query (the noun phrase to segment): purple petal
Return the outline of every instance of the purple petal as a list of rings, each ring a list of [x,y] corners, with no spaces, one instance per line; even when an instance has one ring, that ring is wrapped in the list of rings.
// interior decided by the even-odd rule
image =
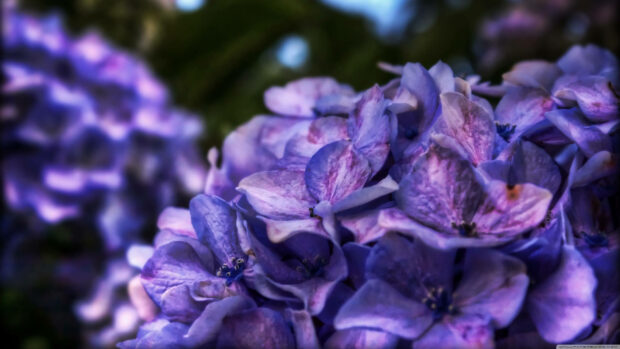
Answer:
[[[332,143],[322,148],[312,157],[308,164],[305,174],[305,180],[308,190],[317,201],[328,201],[332,204],[364,186],[370,177],[371,171],[368,161],[356,151],[351,143],[344,141]]]
[[[501,135],[507,140],[516,139],[531,127],[545,118],[545,114],[554,108],[554,104],[548,92],[539,88],[510,88],[498,104],[496,110],[497,119],[496,122],[498,126],[503,126],[509,129],[515,126],[514,131],[509,132],[505,135]]]
[[[181,322],[190,323],[196,319],[201,314],[204,303],[197,302],[191,297],[187,284],[180,284],[180,285],[169,287],[161,296],[160,306],[163,314],[165,314],[168,320]]]
[[[442,112],[435,126],[435,131],[450,137],[457,143],[468,156],[469,159],[476,165],[484,161],[491,159],[492,155],[495,136],[495,126],[493,122],[493,116],[484,108],[479,104],[469,100],[461,94],[449,92],[441,95],[441,102]]]
[[[239,245],[237,234],[237,218],[236,211],[227,203],[223,200],[215,196],[201,194],[194,197],[190,202],[190,211],[192,224],[197,233],[199,240],[210,248],[221,264],[225,264],[245,256]]]
[[[616,85],[618,81],[618,62],[614,54],[607,50],[596,46],[596,45],[589,44],[584,46],[576,45],[569,50],[558,60],[557,65],[565,74],[582,75],[602,75],[606,77]]]
[[[390,119],[386,113],[386,109],[388,102],[384,97],[382,92],[377,84],[363,94],[361,99],[357,104],[355,110],[348,120],[348,131],[353,143],[358,151],[366,157],[370,163],[373,173],[377,173],[383,165],[389,152],[389,143],[391,130]]]
[[[455,255],[453,251],[443,251],[434,249],[425,245],[419,240],[411,242],[406,238],[394,233],[390,233],[379,240],[377,244],[372,248],[366,262],[366,279],[380,279],[388,283],[402,294],[414,300],[422,300],[428,294],[427,289],[441,287],[448,290],[452,288],[452,273]]]
[[[559,168],[547,152],[530,142],[518,140],[520,141],[514,142],[499,155],[497,159],[506,159],[511,161],[510,171],[504,181],[512,184],[521,183],[531,183],[543,188],[547,189],[552,193],[556,193],[560,186],[562,178]]]
[[[367,281],[361,289],[356,292],[352,298],[343,305],[335,319],[335,328],[339,330],[354,328],[363,328],[380,330],[409,339],[414,339],[424,332],[432,323],[431,312],[425,305],[411,300],[401,294],[384,281],[375,279]]]
[[[311,217],[309,209],[315,206],[317,201],[312,198],[306,188],[306,182],[304,178],[304,172],[298,171],[268,171],[256,173],[245,178],[239,183],[238,190],[245,195],[248,200],[255,210],[260,214],[270,218],[283,220],[305,218]]]
[[[354,243],[345,243],[342,248],[347,260],[347,264],[349,273],[348,277],[355,288],[360,288],[366,280],[365,275],[366,262],[371,249],[367,246]]]
[[[514,65],[511,70],[503,75],[503,80],[512,84],[525,87],[540,88],[549,91],[555,81],[562,73],[555,63],[539,60],[531,60],[529,61],[523,61]]]
[[[582,187],[594,182],[602,178],[615,175],[619,171],[618,160],[618,155],[606,151],[601,151],[589,158],[583,166],[576,171],[572,188]]]
[[[366,211],[352,215],[348,215],[340,218],[340,224],[352,232],[354,236],[355,242],[362,244],[368,243],[378,239],[384,235],[387,231],[386,229],[378,225],[378,217],[381,209],[377,209],[370,211]]]
[[[553,92],[555,97],[563,99],[576,101],[584,115],[590,120],[594,122],[603,122],[612,120],[618,118],[618,110],[619,100],[615,93],[611,84],[606,78],[598,76],[583,77],[565,84],[556,85]]]
[[[311,121],[307,120],[261,116],[257,116],[228,135],[223,144],[223,170],[233,183],[237,183],[245,177],[253,173],[270,169],[275,165],[276,161],[284,155],[285,146],[289,140],[303,130],[308,128]]]
[[[204,190],[205,194],[218,196],[226,200],[231,200],[238,194],[235,190],[235,186],[225,172],[217,166],[217,162],[219,154],[216,148],[211,148],[209,151],[207,156],[209,164],[205,179]]]
[[[434,65],[430,68],[428,72],[435,82],[438,89],[439,93],[450,92],[454,92],[455,88],[455,81],[454,74],[452,70],[449,65],[441,61],[439,61]]]
[[[320,343],[317,337],[312,316],[307,311],[303,310],[299,311],[287,309],[287,316],[292,323],[295,336],[296,348],[301,349],[311,349],[320,347]]]
[[[161,231],[166,229],[174,231],[177,235],[181,235],[196,239],[198,238],[191,222],[190,212],[188,209],[173,207],[167,207],[159,216],[157,222],[157,226]]]
[[[403,68],[403,74],[401,80],[401,85],[408,89],[416,98],[418,102],[418,107],[422,112],[422,120],[420,123],[420,130],[427,130],[434,121],[437,110],[439,106],[439,91],[432,77],[424,67],[418,63],[407,63]]]
[[[306,133],[301,133],[296,137],[291,139],[287,145],[285,152],[285,157],[295,156],[309,159],[320,149],[324,146],[330,143],[346,139],[348,138],[347,127],[347,119],[341,117],[331,116],[314,119]]]
[[[427,153],[416,161],[410,174],[404,177],[400,184],[400,188],[395,195],[395,199],[399,207],[408,215],[419,222],[436,229],[445,231],[450,230],[452,223],[459,224],[463,221],[469,221],[473,215],[476,208],[483,198],[483,189],[471,164],[449,149],[433,144]]]
[[[265,105],[273,112],[281,115],[301,117],[315,117],[314,108],[316,103],[320,98],[331,95],[353,95],[353,91],[350,87],[340,84],[332,78],[326,78],[318,77],[316,78],[305,78],[291,82],[282,87],[272,87],[265,91],[264,96]]]
[[[260,348],[291,348],[295,347],[295,340],[292,333],[284,319],[280,314],[270,309],[264,308],[255,308],[227,316],[223,322],[218,337],[217,348],[245,348],[249,349]]]
[[[362,349],[366,348],[387,349],[394,349],[398,343],[398,337],[387,332],[356,328],[343,330],[337,331],[325,342],[325,349]]]
[[[611,150],[611,142],[608,136],[603,133],[597,128],[593,126],[588,126],[581,117],[576,109],[563,109],[551,111],[545,114],[545,117],[552,123],[567,137],[571,139],[576,143],[586,156],[590,157],[600,151],[607,150]]]
[[[476,229],[480,232],[510,236],[522,233],[536,226],[544,219],[552,199],[553,195],[547,190],[528,183],[523,184],[507,185],[505,182],[493,180],[487,185],[486,196],[485,200],[478,208],[473,220],[476,224]]]
[[[378,218],[378,224],[389,231],[399,232],[422,240],[427,245],[437,249],[446,250],[463,247],[483,247],[496,246],[510,241],[513,237],[502,236],[495,234],[481,234],[476,237],[461,237],[457,234],[452,232],[448,233],[435,230],[421,224],[410,218],[398,208],[389,208],[381,211]]]
[[[539,332],[544,339],[553,343],[561,343],[571,340],[592,323],[595,317],[595,305],[594,292],[597,282],[592,269],[578,251],[571,247],[564,247],[561,263],[557,271],[543,282],[537,285],[530,291],[527,301],[527,308]]]
[[[389,176],[389,175],[372,186],[362,188],[354,192],[343,198],[333,205],[333,212],[341,212],[353,208],[361,206],[392,193],[399,189],[399,185]]]
[[[520,311],[529,283],[529,279],[526,274],[526,266],[519,260],[497,251],[483,249],[479,250],[469,250],[465,258],[464,273],[458,288],[454,293],[454,302],[457,308],[463,313],[490,317],[495,328],[502,328],[508,326]]]
[[[154,254],[145,265],[142,271],[141,278],[145,289],[152,299],[161,306],[164,293],[173,287],[183,285],[187,286],[189,290],[196,283],[204,281],[210,282],[214,294],[218,293],[223,294],[225,286],[225,280],[216,277],[207,272],[206,268],[194,250],[189,244],[179,241],[175,241],[164,245],[155,250]]]
[[[200,315],[192,324],[183,337],[183,344],[187,347],[197,347],[211,342],[216,339],[221,330],[227,316],[241,312],[241,311],[255,307],[253,300],[244,296],[232,296],[208,304]]]
[[[468,348],[474,349],[494,348],[493,332],[486,319],[471,315],[459,315],[435,324],[419,339],[413,342],[412,349],[456,348],[465,349]]]
[[[273,220],[266,218],[260,218],[266,225],[267,235],[270,241],[274,243],[278,243],[284,241],[293,236],[300,233],[311,233],[331,239],[331,235],[324,229],[322,220],[317,217],[312,217],[307,219],[287,220]]]

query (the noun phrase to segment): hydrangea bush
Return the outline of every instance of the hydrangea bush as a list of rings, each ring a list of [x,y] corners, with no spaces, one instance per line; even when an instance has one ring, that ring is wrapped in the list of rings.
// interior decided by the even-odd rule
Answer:
[[[160,216],[153,248],[136,250],[131,260],[143,270],[128,288],[144,324],[135,339],[120,343],[119,348],[217,347],[222,348],[428,348],[553,347],[555,343],[611,343],[619,340],[618,277],[618,216],[618,173],[618,63],[612,53],[594,46],[575,46],[556,62],[520,61],[497,86],[478,82],[478,77],[458,78],[442,61],[427,70],[421,64],[383,65],[399,76],[386,84],[358,92],[330,78],[307,78],[265,91],[264,100],[272,115],[258,115],[226,137],[220,166],[216,149],[210,150],[206,192],[191,199],[189,209],[169,207]]]
[[[194,195],[202,190],[205,172],[195,142],[202,129],[200,119],[172,107],[166,89],[151,73],[146,66],[127,53],[118,50],[93,32],[74,39],[64,30],[58,17],[39,18],[19,13],[10,1],[3,8],[3,99],[1,111],[3,159],[2,168],[5,202],[12,211],[38,217],[39,221],[52,224],[68,220],[77,220],[88,223],[94,222],[103,235],[108,249],[113,250],[123,247],[135,237],[149,216],[157,215],[165,206],[172,205],[177,194]]]

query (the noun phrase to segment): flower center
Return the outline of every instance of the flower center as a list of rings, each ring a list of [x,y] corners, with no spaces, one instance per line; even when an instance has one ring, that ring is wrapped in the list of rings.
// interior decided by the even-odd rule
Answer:
[[[245,260],[242,258],[233,258],[230,264],[230,266],[225,264],[219,267],[216,273],[216,276],[226,279],[226,285],[229,286],[234,282],[239,280],[243,275],[243,271],[245,268]]]
[[[318,255],[311,259],[305,258],[301,260],[299,265],[295,269],[302,274],[307,280],[314,277],[320,277],[324,275],[327,262],[325,258]]]
[[[591,247],[604,247],[608,246],[609,242],[607,236],[601,233],[595,234],[588,234],[584,232],[582,232],[582,236],[583,234],[585,242]]]
[[[516,127],[516,125],[508,124],[504,124],[496,123],[496,128],[497,132],[502,138],[508,142],[515,131]]]
[[[446,290],[441,287],[437,288],[431,288],[426,298],[421,301],[432,311],[432,316],[434,321],[440,320],[444,315],[456,313],[456,309],[452,303],[452,295]]]
[[[476,223],[474,222],[470,223],[464,222],[459,223],[461,224],[457,224],[454,222],[452,222],[452,228],[457,229],[460,236],[469,237],[473,237],[477,235],[476,229]]]

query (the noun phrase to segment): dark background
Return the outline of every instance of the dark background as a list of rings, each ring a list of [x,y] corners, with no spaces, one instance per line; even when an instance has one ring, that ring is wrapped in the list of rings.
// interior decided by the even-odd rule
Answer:
[[[360,90],[390,80],[393,76],[376,68],[378,61],[400,64],[417,61],[428,67],[440,59],[450,64],[457,74],[479,73],[486,80],[500,82],[502,73],[518,60],[532,58],[555,60],[574,43],[596,43],[618,53],[618,43],[615,25],[616,1],[576,1],[566,0],[511,2],[488,0],[404,1],[402,11],[408,11],[410,20],[405,27],[387,34],[377,35],[371,23],[363,17],[336,10],[319,1],[301,0],[208,0],[198,11],[178,12],[170,0],[22,0],[22,7],[32,12],[45,14],[56,12],[64,17],[67,28],[76,36],[94,28],[121,48],[144,58],[159,78],[166,83],[176,104],[202,116],[207,126],[201,141],[201,150],[206,154],[208,148],[220,145],[226,134],[256,114],[268,112],[262,102],[263,91],[270,86],[279,85],[302,76],[331,76]],[[71,233],[81,227],[61,226],[24,243],[17,251],[24,262],[8,286],[3,286],[0,301],[3,332],[9,334],[4,343],[17,348],[81,347],[83,331],[72,312],[72,304],[90,291],[90,284],[102,267],[105,256],[98,248],[101,244],[95,232]],[[484,23],[494,16],[500,15],[512,6],[523,6],[542,18],[542,27],[484,33]],[[292,33],[308,42],[309,52],[305,64],[298,68],[287,68],[278,61],[276,53],[281,40]],[[83,261],[78,269],[58,273],[58,265],[67,261]],[[147,242],[155,231],[154,223],[144,235]],[[490,49],[498,53],[492,62],[488,60]],[[156,1],[169,3],[165,7]]]

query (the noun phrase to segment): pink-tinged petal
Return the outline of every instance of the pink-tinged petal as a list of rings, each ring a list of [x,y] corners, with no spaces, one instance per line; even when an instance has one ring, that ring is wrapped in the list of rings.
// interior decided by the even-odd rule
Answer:
[[[502,328],[508,326],[520,311],[525,298],[529,283],[525,264],[518,259],[494,250],[482,249],[480,250],[469,250],[465,258],[464,273],[459,286],[453,296],[455,306],[463,313],[483,316],[488,316],[491,320],[492,325],[496,328]]]
[[[353,328],[362,328],[380,330],[408,339],[416,338],[432,325],[432,318],[430,310],[423,304],[414,301],[404,296],[384,281],[376,279],[368,281],[341,308],[336,317],[334,323],[336,329],[341,330]]]
[[[579,252],[572,247],[566,246],[563,251],[560,265],[556,271],[544,281],[533,288],[530,292],[527,299],[527,309],[539,332],[544,339],[553,343],[560,343],[572,340],[588,326],[592,323],[595,317],[595,311],[596,305],[594,295],[597,281],[591,268]]]
[[[606,78],[599,76],[588,76],[556,85],[553,92],[555,97],[565,100],[572,100],[577,102],[584,115],[590,120],[594,122],[603,122],[617,119],[619,110],[618,106],[620,102],[613,89],[610,82]]]
[[[325,342],[324,349],[364,349],[368,348],[379,349],[394,349],[398,343],[398,337],[387,332],[356,328],[343,330],[337,331]]]
[[[367,158],[374,173],[378,172],[383,165],[389,152],[389,145],[391,129],[390,119],[386,111],[388,103],[378,85],[375,85],[363,94],[361,99],[357,104],[355,110],[348,120],[348,133],[356,149]]]
[[[456,233],[441,232],[430,228],[417,222],[409,217],[399,209],[395,208],[389,208],[381,211],[378,218],[378,224],[389,231],[398,232],[421,239],[427,245],[437,249],[446,250],[463,247],[488,247],[500,245],[510,241],[513,237],[500,236],[496,234],[482,234],[472,237],[461,237]]]
[[[289,141],[286,147],[285,154],[285,158],[293,156],[306,158],[306,162],[320,149],[324,146],[330,143],[346,139],[348,138],[347,123],[347,119],[335,116],[328,116],[313,120],[306,132],[301,132]]]
[[[383,236],[388,230],[378,225],[378,217],[382,209],[376,209],[371,211],[366,211],[351,215],[344,216],[339,219],[342,225],[353,233],[355,242],[362,244],[365,244],[376,240]]]
[[[364,186],[370,177],[371,171],[368,161],[360,154],[356,151],[351,143],[344,141],[329,144],[321,149],[313,156],[309,162],[305,172],[305,180],[308,190],[317,201],[328,201],[332,204]]]
[[[600,151],[606,150],[610,151],[612,146],[609,137],[594,126],[588,126],[576,109],[562,109],[548,112],[544,116],[567,137],[573,140],[579,147],[584,154],[589,157]]]
[[[450,230],[452,222],[458,224],[464,221],[469,221],[473,215],[476,208],[483,199],[483,188],[471,164],[453,151],[433,144],[425,155],[421,157],[416,161],[410,174],[402,179],[399,190],[395,193],[395,199],[399,207],[413,219],[435,229],[445,231]]]
[[[158,311],[156,304],[153,302],[145,290],[140,279],[140,276],[137,275],[128,283],[127,290],[128,295],[132,305],[134,306],[140,318],[145,321],[150,321],[154,320],[157,315]]]
[[[493,122],[493,116],[484,108],[479,104],[468,99],[461,94],[448,92],[441,95],[441,102],[442,112],[435,126],[435,132],[443,134],[454,139],[475,165],[487,160],[491,160],[495,136],[495,126]]]
[[[266,225],[267,235],[270,241],[274,243],[278,243],[284,241],[293,236],[300,233],[311,233],[328,238],[331,238],[330,234],[323,228],[323,223],[319,217],[309,217],[306,219],[282,220],[274,220],[263,217],[259,217]]]
[[[530,60],[516,63],[508,73],[503,74],[503,80],[512,84],[524,87],[541,88],[549,91],[555,81],[562,73],[560,69],[554,63],[540,60]]]
[[[251,299],[244,296],[232,296],[211,303],[207,305],[201,314],[192,324],[183,337],[183,344],[187,347],[197,347],[215,340],[220,332],[225,318],[230,315],[240,312],[244,310],[254,308],[255,304]]]
[[[191,221],[194,228],[200,241],[211,249],[215,256],[221,264],[227,264],[245,256],[239,244],[237,232],[237,213],[227,202],[215,196],[201,194],[194,197],[190,202],[190,209]]]
[[[300,171],[267,171],[253,174],[243,179],[239,184],[237,190],[246,195],[246,197],[255,210],[262,215],[277,220],[296,219],[309,217],[310,213],[309,209],[315,206],[317,201],[311,197],[306,187],[306,182],[304,178],[304,172]]]
[[[618,155],[606,151],[601,151],[589,158],[583,166],[576,171],[572,187],[575,188],[585,186],[597,180],[605,177],[612,176],[617,173],[620,169],[618,165]]]
[[[419,110],[421,111],[422,119],[420,122],[420,130],[427,130],[434,122],[437,110],[439,107],[439,91],[435,82],[430,74],[423,66],[418,63],[407,63],[403,69],[403,74],[401,80],[401,85],[408,89],[410,93],[414,95],[418,101],[417,105]]]
[[[429,331],[424,334],[421,338],[413,342],[412,347],[414,349],[456,348],[461,349],[489,349],[494,348],[494,338],[493,330],[486,319],[473,315],[458,315],[458,316],[446,318],[441,322],[434,324]]]
[[[295,339],[287,323],[279,313],[273,310],[266,308],[255,308],[228,315],[223,321],[218,336],[217,344],[216,348],[237,348],[241,349],[266,348],[291,348],[295,347]]]
[[[545,114],[554,108],[554,104],[548,92],[539,88],[522,88],[517,87],[510,88],[497,105],[496,112],[497,122],[497,128],[505,127],[508,131],[504,134],[499,133],[507,140],[513,140],[517,138],[530,128],[545,118]],[[514,127],[514,131],[509,131]]]
[[[428,72],[435,82],[436,86],[438,87],[439,93],[449,92],[453,92],[455,88],[455,81],[454,74],[450,66],[445,63],[441,61],[439,61],[430,68]]]
[[[173,207],[167,207],[159,216],[157,222],[157,227],[161,230],[171,230],[175,232],[175,234],[197,239],[196,233],[192,225],[189,209]]]
[[[331,95],[337,95],[341,94],[348,95],[353,95],[354,91],[348,86],[340,84],[335,79],[324,77],[317,77],[315,78],[305,78],[294,81],[287,84],[283,87],[272,87],[265,91],[264,96],[265,105],[273,112],[281,115],[301,117],[315,117],[314,108],[316,103],[320,98]]]
[[[506,236],[513,236],[524,232],[540,224],[545,217],[553,196],[547,189],[541,188],[529,183],[512,185],[507,185],[505,182],[493,180],[487,186],[485,200],[479,207],[472,221],[476,223],[476,230],[482,233],[495,234]]]
[[[321,347],[319,340],[317,337],[312,317],[307,311],[303,310],[298,311],[296,310],[287,309],[286,313],[289,320],[292,323],[295,337],[296,349],[312,349]]]

